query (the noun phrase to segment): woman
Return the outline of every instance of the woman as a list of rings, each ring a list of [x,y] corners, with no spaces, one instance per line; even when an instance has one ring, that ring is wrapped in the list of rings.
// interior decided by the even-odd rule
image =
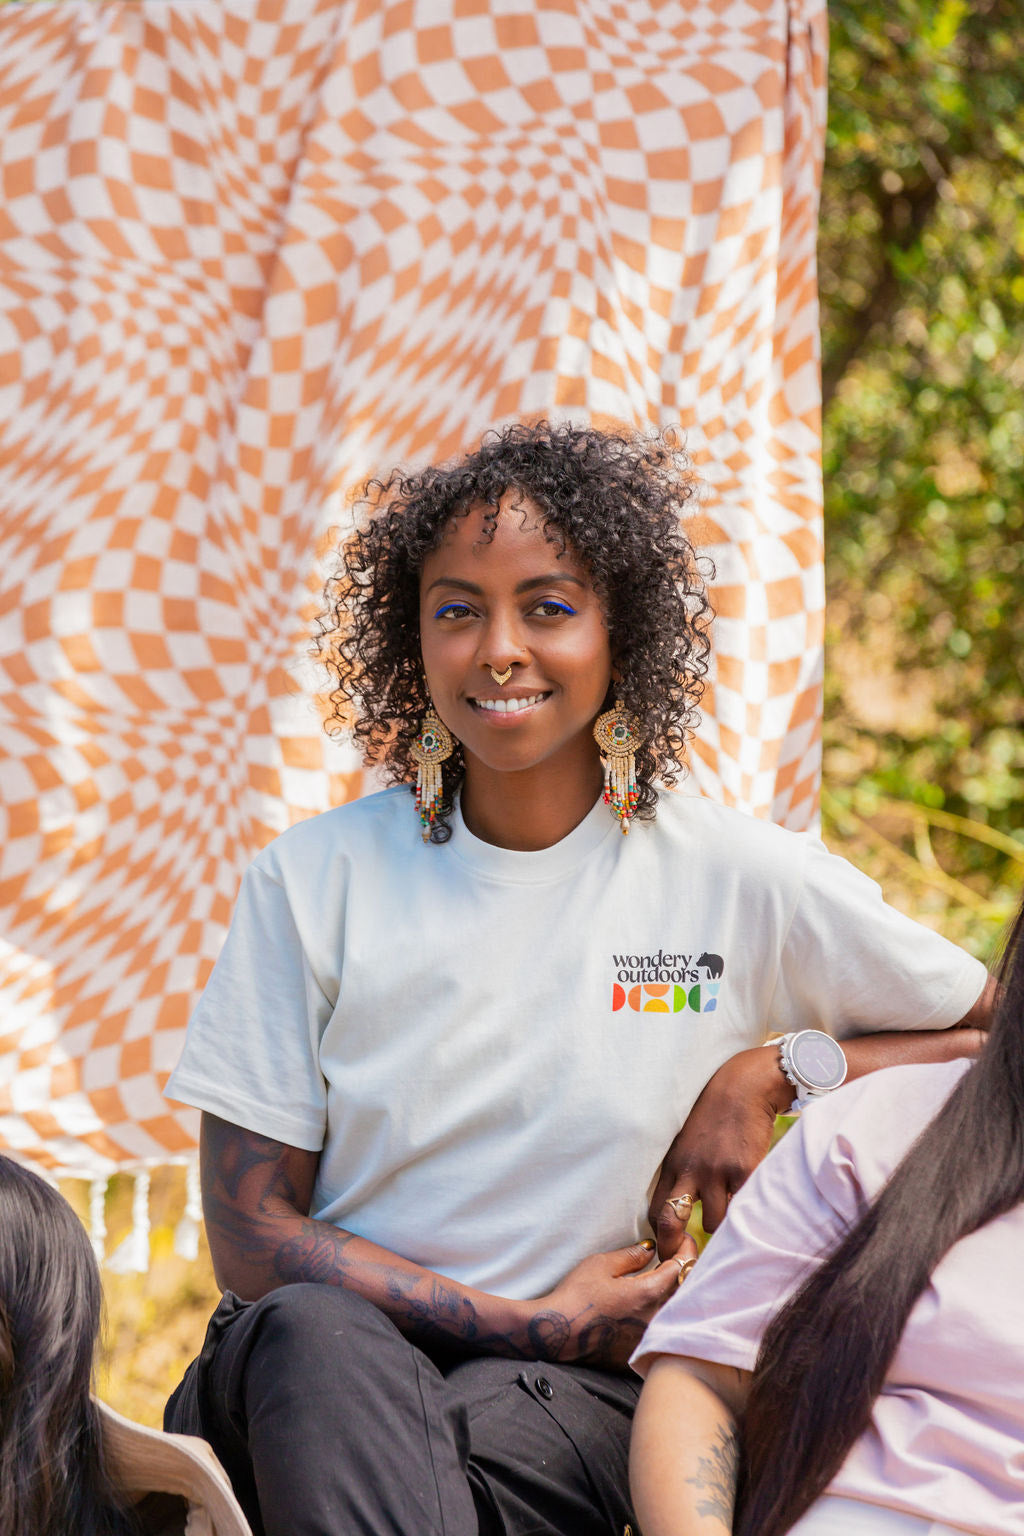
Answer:
[[[82,1225],[62,1197],[37,1176],[6,1158],[0,1158],[0,1481],[0,1529],[8,1536],[66,1536],[70,1533],[122,1533],[132,1528],[105,1470],[98,1410],[89,1395],[93,1356],[100,1321],[101,1293],[96,1263]]]
[[[97,1265],[84,1229],[68,1203],[36,1174],[0,1156],[0,1530],[7,1536],[182,1536],[191,1510],[189,1531],[214,1536],[248,1536],[247,1525],[207,1446],[134,1425],[90,1397],[90,1382],[101,1313],[101,1290]]]
[[[673,443],[542,423],[495,432],[463,460],[378,483],[329,589],[317,647],[333,678],[332,725],[346,726],[396,786],[291,828],[255,859],[168,1092],[202,1109],[203,1202],[217,1273],[228,1291],[166,1421],[207,1435],[226,1464],[254,1526],[269,1533],[621,1531],[631,1520],[624,1460],[637,1385],[625,1368],[630,1349],[693,1255],[684,1227],[697,1197],[711,1226],[768,1143],[776,1111],[793,1097],[777,1055],[758,1048],[772,1022],[851,1033],[925,1025],[925,1034],[849,1041],[852,1073],[888,1060],[974,1048],[975,1030],[949,1035],[946,1025],[985,1022],[984,969],[883,906],[874,887],[818,844],[697,799],[658,792],[677,777],[705,671],[707,598],[680,521],[693,481]],[[649,1203],[662,1249],[656,1265],[646,1216]]]
[[[672,1299],[649,1328],[634,1362],[647,1377],[635,1425],[631,1476],[645,1536],[694,1536],[732,1530],[739,1536],[926,1536],[943,1532],[1006,1536],[1024,1532],[1024,1316],[1020,1280],[1024,1227],[1024,907],[1011,932],[1004,964],[1005,986],[989,1041],[977,1064],[906,1065],[857,1083],[802,1119],[739,1193],[687,1292]]]

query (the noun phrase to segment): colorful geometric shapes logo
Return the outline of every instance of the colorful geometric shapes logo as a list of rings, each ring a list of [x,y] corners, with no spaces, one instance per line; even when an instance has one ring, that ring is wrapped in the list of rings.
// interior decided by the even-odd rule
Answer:
[[[617,1011],[628,1005],[632,1011],[650,1013],[678,1013],[688,1009],[697,1013],[710,1013],[716,1010],[721,982],[708,980],[686,987],[676,984],[648,982],[626,987],[617,982],[613,984],[612,1010]]]

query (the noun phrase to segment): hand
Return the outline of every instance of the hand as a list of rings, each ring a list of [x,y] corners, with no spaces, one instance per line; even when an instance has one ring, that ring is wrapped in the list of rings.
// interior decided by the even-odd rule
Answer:
[[[663,1260],[682,1253],[692,1201],[701,1199],[703,1228],[712,1232],[724,1217],[730,1195],[739,1188],[770,1147],[776,1115],[790,1105],[794,1093],[779,1067],[777,1052],[761,1047],[741,1052],[724,1063],[706,1085],[664,1159],[649,1210],[650,1224],[657,1234],[659,1254]],[[675,1207],[668,1203],[671,1199],[681,1202]]]
[[[611,1369],[624,1369],[649,1320],[678,1285],[690,1258],[697,1259],[696,1243],[686,1237],[679,1254],[649,1270],[654,1245],[648,1241],[583,1259],[550,1294],[538,1300],[528,1329],[538,1357]]]

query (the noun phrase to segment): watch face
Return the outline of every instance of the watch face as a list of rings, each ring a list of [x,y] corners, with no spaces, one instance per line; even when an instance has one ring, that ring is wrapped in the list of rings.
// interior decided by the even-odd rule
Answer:
[[[839,1086],[845,1078],[847,1066],[844,1054],[836,1041],[822,1032],[814,1030],[797,1034],[791,1045],[791,1059],[796,1075],[811,1087],[821,1090],[828,1090]]]

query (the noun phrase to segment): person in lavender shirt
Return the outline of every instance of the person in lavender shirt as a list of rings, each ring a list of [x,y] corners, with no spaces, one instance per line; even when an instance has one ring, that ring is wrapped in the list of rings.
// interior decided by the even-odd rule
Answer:
[[[1005,1536],[1024,1530],[1024,905],[1007,941],[995,1026],[978,1062],[896,1066],[851,1084],[811,1108],[746,1183],[684,1289],[677,1291],[650,1324],[631,1363],[646,1379],[634,1425],[630,1477],[643,1536],[782,1536],[931,1536],[958,1532]]]

